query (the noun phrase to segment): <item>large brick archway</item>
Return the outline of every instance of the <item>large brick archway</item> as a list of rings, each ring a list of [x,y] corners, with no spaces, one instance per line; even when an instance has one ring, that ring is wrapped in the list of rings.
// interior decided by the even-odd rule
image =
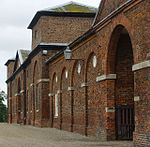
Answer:
[[[115,28],[115,29],[112,34],[109,46],[108,56],[107,69],[108,74],[113,74],[117,77],[113,80],[108,81],[108,89],[112,91],[108,95],[108,105],[107,112],[109,117],[108,118],[108,122],[107,126],[108,132],[108,138],[110,139],[125,140],[133,139],[134,123],[134,74],[132,70],[132,65],[134,64],[133,57],[133,53],[131,40],[128,32],[125,28],[124,26],[120,25]]]

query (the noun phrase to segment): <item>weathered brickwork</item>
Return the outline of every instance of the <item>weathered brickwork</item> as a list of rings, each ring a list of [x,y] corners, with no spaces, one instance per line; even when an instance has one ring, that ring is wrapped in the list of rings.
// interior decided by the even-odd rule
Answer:
[[[149,39],[150,33],[149,12],[150,4],[148,0],[138,0],[132,1],[120,0],[116,1],[114,0],[110,1],[102,1],[95,23],[90,30],[79,38],[68,45],[71,49],[72,53],[72,60],[65,60],[62,50],[68,46],[60,48],[52,46],[50,50],[45,46],[44,50],[48,50],[45,55],[40,51],[33,56],[27,66],[16,75],[13,79],[8,82],[9,96],[9,123],[24,123],[43,127],[47,126],[78,133],[89,136],[95,136],[101,140],[133,140],[136,147],[149,146],[150,122],[150,76],[149,72],[150,61]],[[62,43],[74,40],[81,32],[76,34],[74,21],[79,18],[71,19],[71,23],[68,23],[69,18],[57,18],[55,23],[54,18],[43,16],[38,22],[33,30],[40,30],[44,32],[37,42],[33,42],[33,46],[41,42],[56,43],[58,39]],[[55,25],[50,27],[63,34],[53,33],[57,36],[47,35],[51,32],[48,25],[53,21]],[[73,38],[70,38],[68,26],[72,27]],[[64,24],[66,23],[56,25],[58,19],[61,19],[69,25]],[[81,28],[86,24],[82,19]],[[109,17],[103,21],[101,20],[109,15]],[[36,47],[32,52],[38,50]],[[91,24],[87,24],[86,29]],[[120,5],[121,9],[115,9],[119,7]],[[63,33],[62,28],[66,31]],[[112,10],[116,10],[115,14]],[[24,104],[26,102],[26,110]]]
[[[76,61],[73,66],[74,66],[73,69],[72,74],[73,75],[69,74],[71,77],[71,85],[70,85],[72,89],[71,93],[72,105],[72,118],[73,116],[72,125],[72,131],[84,134],[85,130],[86,118],[85,113],[86,109],[85,104],[85,94],[84,96],[85,88],[80,86],[84,83],[84,65],[83,61]]]
[[[15,60],[8,60],[7,65],[8,66],[7,77],[8,78],[12,75],[14,68]]]
[[[121,6],[127,2],[129,0],[114,0],[116,1],[112,0],[113,1],[107,0],[101,0],[101,9],[99,11],[98,15],[96,19],[96,22],[94,23],[98,23],[99,22],[106,17],[112,12],[114,11]]]
[[[73,100],[73,105],[71,109],[76,108],[77,110],[72,112],[73,114],[73,119],[72,126],[76,126],[77,126],[78,130],[73,127],[72,131],[83,133],[84,128],[79,128],[83,122],[85,129],[85,134],[89,132],[89,135],[98,134],[101,138],[108,139],[115,139],[116,134],[115,125],[115,112],[106,112],[105,109],[106,107],[111,108],[115,107],[117,105],[129,105],[134,108],[134,99],[135,91],[133,95],[134,88],[133,84],[134,72],[132,72],[132,64],[142,62],[144,58],[136,60],[136,51],[134,47],[136,42],[138,44],[139,38],[133,37],[139,32],[133,31],[136,30],[136,26],[133,21],[126,17],[130,9],[127,9],[124,13],[114,18],[112,22],[107,23],[105,27],[97,32],[96,38],[94,35],[92,41],[88,40],[83,42],[74,49],[73,50],[73,58],[78,59],[83,59],[86,61],[85,57],[87,57],[93,52],[95,52],[98,59],[99,59],[98,64],[99,68],[97,73],[91,68],[87,73],[87,80],[91,79],[94,83],[93,86],[88,85],[88,81],[86,81],[86,74],[81,78],[75,80],[75,86],[72,86]],[[117,74],[117,80],[108,80],[96,83],[96,76],[105,74]],[[51,76],[51,69],[58,71],[62,64],[67,64],[68,70],[72,67],[74,66],[70,63],[64,62],[61,58],[60,63],[56,62],[53,68],[53,63],[50,63],[49,71]],[[93,97],[93,104],[91,100],[87,100],[88,110],[90,112],[90,116],[88,116],[88,111],[86,114],[86,105],[81,112],[82,103],[86,103],[83,99],[88,99],[90,95]],[[146,6],[147,2],[142,3],[131,6],[132,10],[137,7],[142,10]],[[82,82],[87,84],[87,88],[83,87],[78,89],[77,93],[75,87],[81,86]],[[92,114],[92,104],[94,105],[93,112],[100,112],[96,114]],[[142,29],[138,29],[142,34],[147,33]],[[145,13],[143,11],[143,19],[147,21]],[[76,77],[74,72],[68,75],[74,75],[73,80]],[[94,129],[90,128],[90,124],[94,124]],[[147,118],[148,114],[147,112],[144,117]],[[139,28],[143,26],[138,24]],[[134,15],[132,11],[130,15]],[[122,37],[118,38],[120,37],[122,30]],[[144,57],[145,52],[142,52]],[[137,23],[143,23],[143,21],[139,22]],[[130,37],[128,36],[127,32],[129,33]],[[81,50],[83,55],[80,54]],[[145,120],[149,123],[148,119]],[[126,30],[122,29],[126,27]],[[82,113],[85,109],[85,111],[82,115]],[[79,117],[77,121],[76,117]],[[76,121],[79,124],[76,125]],[[89,74],[93,71],[94,73]],[[141,16],[139,16],[141,21]],[[70,99],[69,97],[65,99]],[[149,106],[149,101],[147,105]],[[113,45],[117,45],[116,47]],[[106,51],[108,48],[108,52]],[[148,123],[146,126],[148,127]],[[141,41],[144,42],[144,40]],[[118,65],[115,64],[118,63]],[[95,99],[98,98],[98,100]]]
[[[73,40],[81,35],[88,30],[91,26],[94,18],[92,17],[73,17],[73,20],[72,17],[64,17],[46,16],[42,16],[32,30],[32,48],[34,49],[38,44],[42,42],[47,43],[69,43],[73,41]],[[36,35],[35,37],[35,33],[36,31]]]

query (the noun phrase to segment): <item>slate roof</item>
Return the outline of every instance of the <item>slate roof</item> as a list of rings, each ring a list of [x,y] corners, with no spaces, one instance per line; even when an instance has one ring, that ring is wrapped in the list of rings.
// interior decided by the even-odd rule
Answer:
[[[23,61],[25,61],[31,51],[29,50],[23,50],[21,49],[20,51]]]
[[[36,23],[37,23],[41,16],[51,16],[68,17],[95,17],[95,15],[97,11],[97,9],[96,8],[85,5],[79,3],[73,2],[71,0],[71,2],[61,5],[51,8],[49,8],[42,10],[38,11],[35,15],[28,27],[28,29],[32,29]]]
[[[51,8],[45,9],[46,11],[61,12],[77,12],[88,13],[95,12],[98,10],[94,7],[93,7],[85,5],[71,1],[71,2],[61,5]]]

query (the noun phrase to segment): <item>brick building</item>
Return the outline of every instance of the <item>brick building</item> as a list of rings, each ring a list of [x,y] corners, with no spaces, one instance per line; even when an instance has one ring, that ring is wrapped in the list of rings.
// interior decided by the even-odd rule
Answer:
[[[150,102],[150,57],[149,42],[150,30],[149,15],[150,4],[149,0],[102,0],[96,14],[96,9],[72,2],[62,6],[37,12],[30,24],[28,28],[32,30],[32,48],[31,52],[23,50],[18,51],[14,60],[8,60],[6,64],[8,68],[8,80],[7,78],[8,89],[9,123],[20,123],[43,127],[52,127],[68,131],[75,132],[89,136],[95,136],[102,140],[133,140],[136,146],[150,146]],[[70,59],[66,60],[64,55],[64,51],[72,54]]]

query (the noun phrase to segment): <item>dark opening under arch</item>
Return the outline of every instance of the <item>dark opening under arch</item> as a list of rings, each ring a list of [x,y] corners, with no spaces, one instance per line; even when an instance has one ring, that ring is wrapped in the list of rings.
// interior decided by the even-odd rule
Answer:
[[[132,65],[134,64],[133,51],[132,46],[131,39],[128,32],[124,26],[120,25],[118,25],[114,30],[112,34],[109,46],[108,54],[107,67],[107,74],[116,74],[116,80],[114,81],[114,85],[113,89],[114,89],[113,95],[114,99],[115,114],[114,123],[114,130],[115,138],[118,140],[133,140],[134,122],[134,74],[132,70]]]

